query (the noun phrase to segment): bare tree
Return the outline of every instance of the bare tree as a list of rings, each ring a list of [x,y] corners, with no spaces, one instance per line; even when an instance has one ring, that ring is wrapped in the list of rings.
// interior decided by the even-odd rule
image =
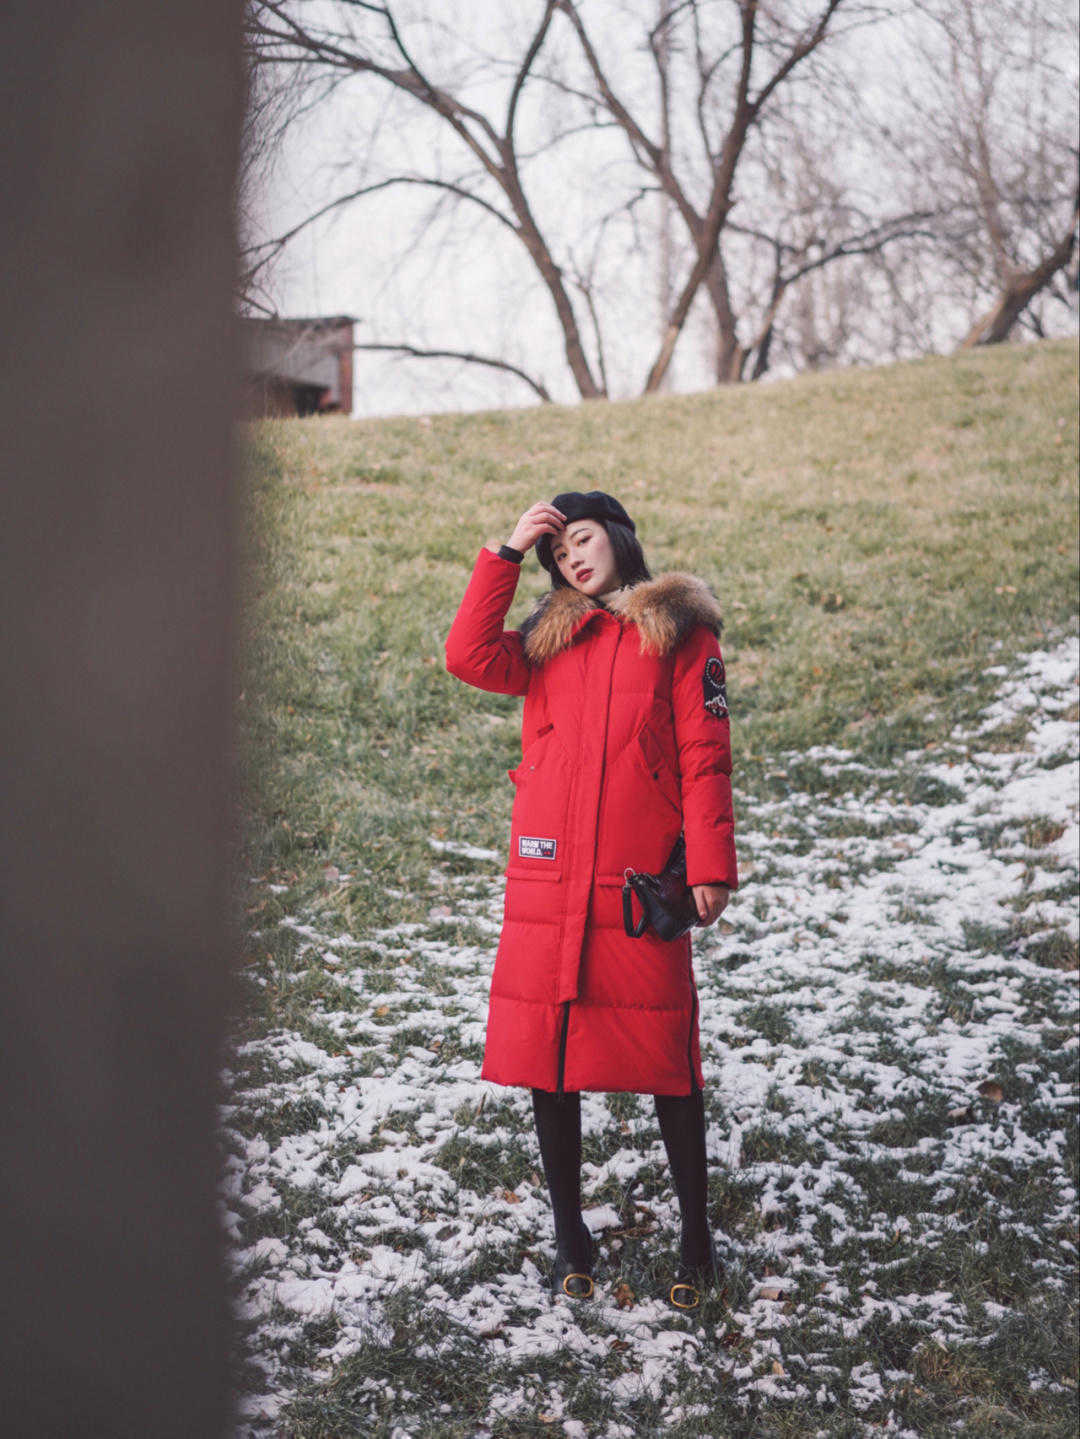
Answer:
[[[719,383],[760,379],[770,368],[779,349],[789,367],[798,370],[880,356],[883,341],[865,284],[866,262],[932,233],[934,210],[905,208],[858,180],[858,167],[851,162],[856,126],[845,118],[836,99],[843,76],[832,79],[832,103],[827,109],[779,106],[761,140],[753,169],[755,183],[730,221],[716,264],[724,282],[716,286],[722,300],[715,309],[716,376]],[[837,163],[829,131],[845,134],[843,163]],[[782,320],[785,306],[791,317],[786,329]]]
[[[292,113],[339,89],[366,104],[367,132],[340,143],[339,187],[278,233],[247,250],[248,278],[253,281],[309,227],[359,207],[382,205],[386,197],[431,198],[397,252],[411,277],[423,252],[440,278],[408,287],[415,304],[396,335],[377,330],[360,348],[500,370],[548,400],[569,380],[583,399],[664,386],[686,326],[711,328],[712,377],[721,383],[761,378],[779,358],[792,368],[883,357],[940,344],[942,310],[963,311],[974,342],[1007,333],[1018,317],[1037,330],[1041,298],[1065,296],[1074,241],[1075,182],[1062,179],[1071,156],[1059,139],[1071,113],[1054,70],[1050,0],[784,0],[513,0],[446,18],[437,0],[248,0],[248,45],[258,93],[274,97],[278,76],[288,77]],[[466,243],[511,260],[513,299],[497,308],[508,318],[539,295],[547,317],[539,328],[507,319],[500,339],[483,341],[474,313],[452,334],[435,321],[456,281],[447,246],[470,215],[476,221]],[[886,27],[890,56],[902,40],[908,59],[884,115],[873,115],[861,77],[876,25]],[[561,379],[541,373],[551,334],[557,336]],[[663,321],[655,346],[640,314],[660,301]],[[1038,26],[1020,24],[1021,12],[1043,16]]]
[[[715,378],[721,383],[760,377],[768,368],[777,315],[786,293],[803,278],[839,260],[872,253],[908,235],[927,217],[923,209],[872,215],[834,192],[826,214],[823,192],[813,201],[784,192],[788,165],[804,173],[798,135],[808,109],[831,105],[830,87],[808,73],[844,18],[847,29],[878,21],[890,13],[887,6],[836,0],[780,7],[739,0],[723,7],[693,0],[662,5],[659,19],[641,40],[656,68],[658,104],[654,123],[620,91],[585,22],[583,5],[560,0],[578,35],[598,104],[623,128],[635,160],[682,218],[690,244],[685,277],[673,298],[663,336],[645,384],[646,392],[661,385],[699,289],[708,296],[715,327]],[[782,123],[784,95],[801,88],[806,92],[797,123]],[[768,137],[780,117],[784,156],[770,163]],[[741,284],[753,268],[766,272],[763,283]],[[812,157],[811,170],[820,174],[819,158]],[[731,255],[738,255],[733,278]]]
[[[778,307],[794,282],[833,261],[883,245],[901,233],[911,218],[852,214],[847,230],[794,238],[774,231],[758,235],[752,218],[741,234],[766,251],[773,266],[748,336],[742,338],[723,241],[739,203],[736,178],[753,160],[751,142],[786,90],[830,37],[842,10],[857,25],[882,13],[864,0],[812,0],[785,6],[760,5],[757,0],[655,0],[628,8],[642,16],[640,47],[653,68],[655,99],[619,82],[619,70],[627,52],[625,13],[616,35],[604,27],[605,10],[568,0],[536,0],[533,23],[513,54],[479,55],[472,66],[448,63],[454,49],[434,25],[434,7],[412,11],[407,25],[400,4],[340,0],[314,9],[300,0],[251,0],[248,37],[255,71],[281,67],[313,77],[356,77],[388,89],[414,110],[420,106],[452,141],[456,167],[371,173],[252,254],[252,273],[315,220],[388,189],[427,190],[444,202],[471,207],[519,243],[546,289],[561,331],[564,357],[579,395],[593,399],[609,393],[602,309],[604,242],[634,223],[634,208],[646,194],[659,196],[690,243],[677,245],[663,220],[660,229],[661,289],[671,287],[659,342],[643,386],[647,392],[661,387],[699,292],[707,295],[718,331],[716,377],[722,381],[765,373]],[[621,195],[587,241],[542,226],[528,183],[531,165],[575,137],[593,137],[606,126],[622,134],[639,179],[624,181]],[[543,396],[549,387],[522,367],[450,342],[426,348],[405,336],[395,348],[412,356],[447,355],[509,370]],[[522,142],[520,116],[526,100],[538,86],[559,98],[558,111],[543,138]],[[559,26],[576,47],[552,44]]]
[[[559,7],[558,0],[544,0],[536,6],[535,25],[514,57],[498,57],[489,67],[499,97],[485,108],[464,98],[461,85],[438,73],[439,45],[426,44],[423,58],[397,5],[343,0],[308,17],[312,7],[286,0],[252,0],[247,29],[254,67],[281,66],[322,77],[347,76],[388,87],[414,107],[422,107],[457,142],[456,149],[468,167],[456,175],[396,172],[334,198],[319,210],[321,214],[391,187],[423,187],[479,208],[521,242],[548,292],[562,333],[565,358],[581,398],[601,398],[606,391],[591,362],[562,269],[526,193],[518,128],[519,109],[534,66]],[[457,357],[500,367],[498,357],[477,357],[464,350]],[[537,394],[545,390],[541,380],[525,377]],[[329,24],[317,17],[323,12],[331,17]],[[277,238],[278,249],[291,235]]]
[[[660,112],[660,146],[670,152],[672,139],[670,123],[671,103],[670,99],[672,16],[675,0],[657,0],[658,8],[652,50],[655,60]],[[659,247],[658,268],[659,304],[662,318],[660,338],[661,342],[674,298],[675,272],[675,248],[672,230],[674,217],[671,197],[661,189],[658,195],[659,208],[658,241]]]
[[[947,276],[947,289],[967,305],[961,347],[1002,342],[1023,322],[1039,335],[1045,328],[1034,302],[1046,298],[1065,312],[1071,311],[1080,195],[1077,167],[1076,20],[1065,7],[1048,0],[919,0],[912,121],[900,137],[899,152],[911,168],[910,191],[924,193],[931,186],[941,206],[936,272]]]
[[[286,133],[308,112],[330,97],[341,80],[338,75],[312,76],[298,68],[270,70],[256,63],[256,54],[245,45],[244,58],[246,89],[235,200],[240,259],[237,280],[238,301],[246,308],[273,314],[271,291],[274,261],[280,256],[287,242],[278,237],[264,245],[254,240],[266,190],[274,180]],[[250,1],[243,8],[249,14]]]

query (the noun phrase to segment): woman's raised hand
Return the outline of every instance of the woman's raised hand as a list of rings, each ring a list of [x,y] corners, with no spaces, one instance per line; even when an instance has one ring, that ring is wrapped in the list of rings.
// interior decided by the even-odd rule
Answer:
[[[566,526],[566,517],[552,505],[546,502],[537,502],[524,512],[518,521],[507,544],[512,548],[525,554],[544,533],[555,534]]]

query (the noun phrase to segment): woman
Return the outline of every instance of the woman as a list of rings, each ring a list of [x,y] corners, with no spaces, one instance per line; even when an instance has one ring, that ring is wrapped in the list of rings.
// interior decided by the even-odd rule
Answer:
[[[565,493],[527,509],[500,551],[482,550],[445,646],[448,671],[480,689],[524,696],[522,761],[510,775],[516,786],[502,933],[494,967],[482,1078],[531,1088],[540,1150],[553,1207],[557,1253],[552,1290],[577,1298],[591,1297],[594,1245],[580,1213],[581,1090],[653,1093],[683,1219],[681,1257],[668,1297],[678,1308],[694,1308],[719,1272],[708,1227],[704,1107],[690,936],[664,943],[650,931],[635,940],[623,929],[622,892],[625,870],[660,872],[680,834],[685,834],[687,876],[703,926],[716,920],[737,884],[730,783],[730,745],[717,600],[702,581],[677,572],[651,578],[630,517],[614,497],[594,491]],[[533,545],[553,584],[518,631],[503,629],[525,554]]]

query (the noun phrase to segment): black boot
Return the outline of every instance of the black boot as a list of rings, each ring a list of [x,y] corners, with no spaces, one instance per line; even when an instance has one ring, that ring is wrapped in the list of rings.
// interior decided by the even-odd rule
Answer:
[[[580,1182],[581,1154],[580,1094],[573,1092],[558,1096],[547,1091],[533,1090],[533,1104],[542,1163],[552,1203],[557,1251],[551,1282],[552,1294],[587,1299],[593,1294],[591,1271],[596,1247],[581,1216]]]
[[[681,1260],[676,1270],[675,1278],[669,1290],[668,1298],[673,1307],[682,1310],[693,1310],[700,1306],[707,1291],[711,1289],[718,1289],[722,1286],[724,1275],[723,1267],[717,1258],[711,1235],[708,1242],[709,1250],[708,1260],[701,1264],[689,1264]]]
[[[696,1087],[688,1096],[655,1096],[656,1110],[678,1198],[682,1222],[681,1258],[667,1298],[677,1309],[694,1309],[698,1307],[706,1290],[723,1280],[708,1224],[706,1134],[703,1095]]]
[[[573,1246],[574,1253],[568,1253],[561,1244],[557,1247],[556,1258],[552,1274],[551,1287],[553,1296],[565,1295],[577,1299],[588,1299],[593,1297],[594,1289],[592,1270],[596,1254],[596,1246],[586,1225],[581,1221],[579,1242]]]

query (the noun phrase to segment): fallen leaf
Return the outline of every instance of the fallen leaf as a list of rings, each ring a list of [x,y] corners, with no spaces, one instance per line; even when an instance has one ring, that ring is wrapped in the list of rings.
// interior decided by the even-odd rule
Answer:
[[[768,1287],[760,1289],[758,1297],[767,1300],[774,1301],[783,1297],[784,1291],[781,1289],[773,1287]]]
[[[979,1085],[979,1093],[985,1099],[994,1104],[998,1104],[1004,1099],[1004,1092],[1000,1084],[994,1081],[988,1080]]]
[[[520,1196],[508,1189],[501,1190],[501,1196],[507,1203],[514,1204],[519,1204],[522,1202]]]
[[[622,1282],[615,1287],[614,1295],[617,1306],[621,1309],[628,1309],[634,1306],[634,1295],[628,1284]]]
[[[774,1359],[772,1363],[771,1370],[773,1375],[781,1377],[786,1377],[786,1371],[779,1360]]]

